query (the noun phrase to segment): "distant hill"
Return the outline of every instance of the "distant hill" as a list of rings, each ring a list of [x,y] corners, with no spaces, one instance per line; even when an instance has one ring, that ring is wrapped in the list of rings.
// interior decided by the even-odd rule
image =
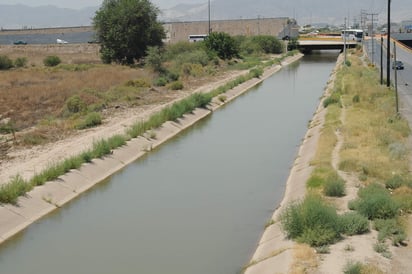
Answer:
[[[351,22],[359,19],[360,11],[364,10],[369,13],[379,13],[380,23],[384,23],[386,19],[387,0],[364,1],[352,0],[343,1],[315,0],[310,1],[300,0],[277,1],[269,0],[211,0],[211,20],[269,17],[296,17],[299,24],[322,23],[341,25],[347,16]],[[21,28],[26,27],[30,28],[91,25],[93,18],[98,7],[85,8],[80,10],[59,8],[52,6],[29,7],[22,5],[0,5],[0,28]],[[208,19],[208,2],[205,0],[203,4],[181,4],[169,9],[163,9],[159,18],[163,21],[196,21]],[[407,0],[392,1],[392,18],[394,22],[412,19],[412,1]]]
[[[8,29],[13,28],[31,28],[54,27],[81,26],[90,26],[92,21],[90,19],[94,17],[97,7],[92,7],[79,10],[59,8],[54,6],[46,6],[32,7],[21,5],[0,5],[0,27]]]

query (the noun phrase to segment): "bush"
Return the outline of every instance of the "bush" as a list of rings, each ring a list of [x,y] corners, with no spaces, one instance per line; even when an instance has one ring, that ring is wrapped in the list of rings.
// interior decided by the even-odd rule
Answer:
[[[262,76],[264,71],[263,70],[262,68],[255,68],[251,70],[250,73],[253,78],[260,78],[260,76]]]
[[[260,35],[252,37],[252,42],[256,43],[258,46],[264,53],[269,54],[279,54],[283,52],[284,50],[284,46],[282,42],[277,38],[273,36],[267,35]]]
[[[171,83],[167,86],[172,90],[180,90],[184,88],[183,83],[180,81],[175,81]]]
[[[74,95],[72,96],[66,100],[66,106],[67,110],[71,113],[78,113],[85,110],[86,109],[86,105],[84,101],[78,95]]]
[[[397,174],[393,176],[390,179],[386,180],[385,184],[386,188],[391,189],[396,189],[400,187],[404,184],[404,180],[403,179],[400,175]]]
[[[321,246],[333,243],[340,238],[339,218],[334,208],[325,204],[320,197],[311,195],[306,197],[302,202],[289,205],[282,213],[280,217],[282,228],[287,234],[288,237],[304,243],[310,244],[312,246]]]
[[[376,184],[372,184],[359,190],[358,194],[359,198],[351,203],[351,207],[358,211],[361,214],[369,219],[388,219],[393,218],[398,215],[399,207],[395,200],[391,198],[390,193],[384,188]]]
[[[378,235],[378,241],[382,242],[386,239],[392,239],[393,244],[396,245],[401,244],[405,239],[406,241],[406,233],[404,228],[402,224],[399,220],[394,218],[395,219],[378,219],[374,221],[374,225],[375,229],[379,232]]]
[[[25,67],[27,64],[27,58],[25,57],[18,57],[14,62],[14,66],[18,68]]]
[[[324,108],[326,108],[331,104],[336,104],[340,103],[340,95],[337,93],[333,93],[333,94],[324,100],[323,103]]]
[[[340,216],[340,225],[343,233],[347,235],[356,235],[365,233],[369,231],[369,222],[367,218],[355,212],[349,212]]]
[[[96,112],[92,112],[88,114],[87,115],[84,119],[85,120],[80,121],[76,126],[77,129],[84,129],[94,127],[101,124],[102,123],[102,119],[100,114]]]
[[[8,56],[4,55],[0,55],[0,70],[7,70],[13,67],[13,62]]]
[[[168,82],[166,78],[162,77],[157,77],[159,78],[155,79],[153,84],[156,86],[160,87],[161,86],[166,86],[166,85]]]
[[[341,197],[345,196],[345,183],[338,175],[328,176],[324,185],[323,191],[326,196],[335,197]]]
[[[47,56],[46,58],[44,58],[43,62],[45,66],[51,67],[56,66],[61,63],[61,59],[57,56],[53,56],[55,55],[51,56]]]
[[[345,266],[343,270],[343,273],[346,274],[361,274],[362,272],[362,267],[363,265],[359,262],[353,263],[355,262],[348,262]]]
[[[17,202],[18,197],[24,195],[24,194],[32,189],[32,186],[26,182],[25,182],[21,176],[16,176],[12,178],[12,180],[7,184],[5,184],[0,187],[0,203],[2,204],[7,203],[16,204]]]
[[[313,175],[309,178],[309,179],[306,184],[308,188],[317,188],[325,184],[325,179],[319,176]]]
[[[209,51],[215,52],[219,58],[226,60],[227,59],[231,59],[239,56],[239,47],[234,38],[229,35],[229,34],[222,32],[212,32],[205,40],[204,42],[206,47]]]
[[[145,59],[146,65],[153,69],[155,71],[159,72],[163,70],[162,66],[163,60],[163,53],[160,47],[156,46],[149,46],[146,51],[146,55]]]
[[[176,63],[180,65],[185,63],[198,64],[204,66],[208,65],[209,61],[209,57],[205,51],[203,50],[194,50],[196,51],[188,52],[184,52],[179,55],[175,58]]]

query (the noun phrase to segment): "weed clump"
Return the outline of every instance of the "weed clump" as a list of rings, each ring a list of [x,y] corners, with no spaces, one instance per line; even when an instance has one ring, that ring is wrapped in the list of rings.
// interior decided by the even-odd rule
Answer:
[[[324,185],[323,191],[326,196],[335,197],[341,197],[345,196],[345,183],[343,179],[339,178],[339,176],[338,175],[334,175],[328,177]]]
[[[4,55],[0,55],[0,70],[7,70],[12,68],[13,66],[13,62],[8,56]]]
[[[53,67],[59,65],[61,63],[61,59],[57,56],[53,55],[49,56],[48,56],[44,58],[43,62],[45,66],[49,67]]]
[[[340,237],[339,218],[334,208],[326,204],[317,196],[309,195],[302,202],[289,205],[281,215],[280,219],[283,230],[286,232],[288,237],[296,240],[299,242],[306,243],[312,246],[321,246],[330,244],[336,242]]]
[[[386,189],[379,185],[375,184],[372,184],[359,190],[358,194],[359,198],[357,200],[350,202],[350,208],[357,210],[361,214],[371,220],[376,219],[389,219],[393,218],[398,215],[399,210],[399,206]]]

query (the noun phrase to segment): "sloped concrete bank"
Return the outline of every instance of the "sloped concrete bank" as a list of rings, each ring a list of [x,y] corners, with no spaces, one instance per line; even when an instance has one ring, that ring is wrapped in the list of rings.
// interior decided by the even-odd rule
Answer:
[[[300,200],[306,195],[306,183],[312,173],[313,167],[311,167],[310,162],[315,155],[320,136],[320,132],[324,124],[326,112],[321,100],[317,108],[310,125],[304,137],[286,183],[286,188],[284,197],[279,206],[275,211],[272,217],[274,223],[266,228],[248,266],[245,271],[245,274],[260,274],[289,273],[293,262],[293,249],[296,243],[287,239],[281,229],[279,217],[283,209],[292,202]],[[336,65],[331,74],[327,85],[325,89],[323,98],[331,92],[338,68],[343,61],[342,55],[340,55],[337,61]]]
[[[259,79],[254,78],[228,91],[224,94],[226,98],[225,102],[221,102],[218,98],[214,98],[207,109],[196,109],[191,114],[186,114],[175,122],[170,121],[166,122],[159,128],[154,131],[155,139],[147,138],[142,136],[128,141],[126,145],[117,149],[110,155],[101,159],[95,159],[90,163],[82,165],[80,169],[76,170],[72,170],[55,181],[48,182],[42,186],[36,187],[25,196],[19,198],[17,206],[8,204],[0,206],[0,244],[24,229],[37,220],[67,203],[79,195],[123,168],[137,159],[160,145],[209,115],[215,110],[234,99],[281,69],[282,66],[285,66],[300,59],[303,55],[299,54],[285,59],[281,65],[273,66],[265,70],[264,74]]]

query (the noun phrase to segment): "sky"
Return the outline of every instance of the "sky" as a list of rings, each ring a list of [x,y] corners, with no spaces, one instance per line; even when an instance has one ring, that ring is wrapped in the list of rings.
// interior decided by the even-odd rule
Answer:
[[[19,4],[30,6],[53,5],[59,7],[66,8],[79,9],[92,6],[100,6],[103,1],[101,0],[0,0],[0,4],[4,4],[8,5]],[[151,2],[160,8],[164,9],[169,8],[181,3],[195,4],[208,2],[206,0],[151,0]]]

